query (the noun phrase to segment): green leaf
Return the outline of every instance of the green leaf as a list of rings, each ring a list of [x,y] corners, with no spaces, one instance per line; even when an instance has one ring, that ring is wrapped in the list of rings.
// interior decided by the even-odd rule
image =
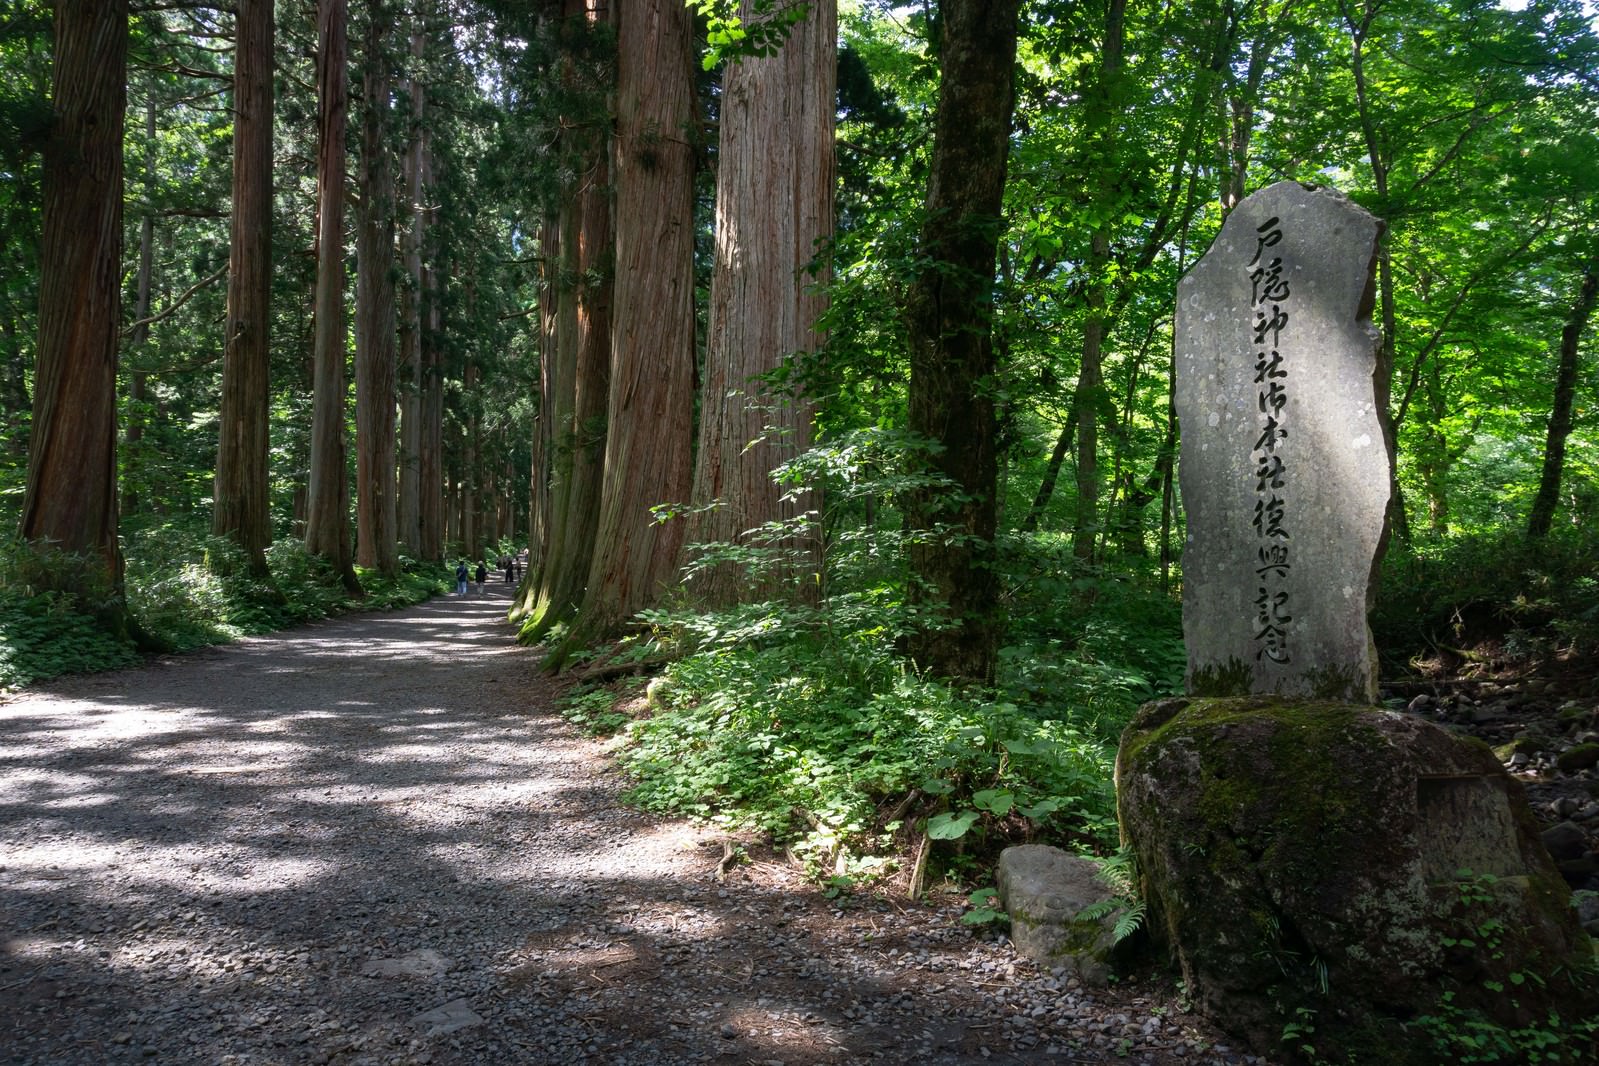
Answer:
[[[973,795],[973,803],[981,810],[988,810],[998,816],[1002,816],[1010,811],[1014,803],[1014,794],[1009,790],[997,789],[981,790]]]
[[[1047,798],[1035,804],[1020,808],[1019,811],[1024,817],[1035,821],[1043,819],[1060,808],[1062,801],[1056,798]]]
[[[939,840],[957,839],[964,835],[976,822],[980,816],[976,810],[958,813],[948,812],[934,816],[928,820],[926,832],[929,838]]]

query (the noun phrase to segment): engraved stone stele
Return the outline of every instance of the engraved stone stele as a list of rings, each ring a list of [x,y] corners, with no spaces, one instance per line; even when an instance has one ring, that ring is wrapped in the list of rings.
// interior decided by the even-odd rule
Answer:
[[[1176,318],[1176,407],[1182,434],[1180,480],[1186,516],[1183,611],[1190,694],[1219,696],[1261,693],[1374,702],[1376,695],[1376,660],[1367,621],[1377,565],[1385,542],[1393,456],[1385,432],[1388,367],[1381,365],[1380,335],[1371,322],[1374,267],[1382,222],[1332,190],[1282,181],[1247,197],[1229,216],[1211,249],[1179,283]]]

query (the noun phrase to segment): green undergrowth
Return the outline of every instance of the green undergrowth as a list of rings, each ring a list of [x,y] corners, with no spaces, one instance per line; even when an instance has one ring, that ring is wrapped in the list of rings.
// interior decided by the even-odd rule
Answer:
[[[1090,575],[1046,581],[1037,576],[1057,559],[1057,547],[1041,539],[1006,547],[1009,636],[995,688],[960,688],[919,674],[897,650],[899,638],[919,621],[892,582],[855,579],[813,606],[773,600],[710,613],[684,608],[646,613],[651,632],[622,656],[679,655],[649,687],[648,711],[631,689],[581,687],[566,698],[566,716],[593,733],[622,732],[620,759],[634,779],[631,800],[646,808],[704,819],[732,830],[756,831],[791,850],[831,884],[889,876],[931,841],[928,877],[978,878],[998,848],[1016,842],[1048,842],[1102,855],[1115,850],[1114,756],[1120,733],[1141,702],[1180,687],[1183,660],[1177,604],[1147,586]]]
[[[1116,850],[1114,759],[1119,736],[1141,702],[1179,690],[1184,666],[1179,604],[1135,558],[1097,569],[1073,558],[1068,537],[1055,533],[1004,536],[994,547],[1005,635],[995,685],[962,687],[919,674],[903,653],[909,639],[925,627],[948,623],[912,591],[908,536],[897,504],[912,493],[953,491],[917,460],[930,446],[894,429],[860,429],[817,445],[774,473],[794,504],[820,502],[826,510],[752,530],[737,543],[691,545],[686,585],[733,575],[722,587],[762,590],[763,601],[707,611],[685,600],[642,614],[643,632],[599,665],[666,665],[642,701],[635,690],[578,688],[566,701],[566,715],[593,733],[619,733],[618,755],[633,779],[632,800],[646,808],[703,819],[729,829],[758,833],[802,858],[833,889],[898,873],[910,887],[988,879],[989,862],[1003,845],[1020,842],[1052,843],[1105,855]],[[820,574],[805,546],[822,544]],[[960,541],[954,529],[916,536]]]
[[[1487,533],[1421,542],[1407,549],[1394,545],[1385,559],[1377,605],[1372,618],[1374,637],[1385,658],[1385,675],[1404,673],[1414,661],[1435,657],[1475,660],[1484,646],[1491,646],[1493,657],[1521,667],[1562,659],[1599,657],[1599,529],[1565,527],[1540,540],[1529,540],[1519,532]]]
[[[185,650],[273,631],[347,611],[399,608],[447,591],[449,576],[443,566],[405,561],[400,576],[391,579],[357,568],[365,596],[352,599],[326,561],[307,555],[297,541],[280,541],[267,550],[270,578],[252,576],[242,552],[229,540],[189,533],[180,527],[166,526],[129,535],[125,543],[125,596],[128,607],[149,644],[172,650]],[[95,605],[48,587],[60,583],[39,579],[37,557],[10,544],[0,552],[0,689],[17,688],[61,675],[117,668],[138,662],[140,654],[130,641],[107,630],[95,618]],[[76,565],[71,558],[57,558],[45,565],[60,569]]]

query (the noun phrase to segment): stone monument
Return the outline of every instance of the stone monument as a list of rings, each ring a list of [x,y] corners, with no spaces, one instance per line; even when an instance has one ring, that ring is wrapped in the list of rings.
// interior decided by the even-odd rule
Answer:
[[[1382,222],[1334,191],[1285,180],[1249,196],[1230,214],[1213,246],[1179,284],[1176,317],[1176,407],[1182,434],[1180,474],[1186,516],[1183,611],[1189,693],[1208,697],[1263,693],[1373,702],[1376,695],[1376,664],[1367,622],[1375,569],[1384,545],[1393,460],[1384,430],[1388,368],[1382,365],[1380,335],[1372,324],[1373,274]]]
[[[1176,402],[1183,435],[1181,483],[1188,516],[1183,609],[1190,697],[1148,704],[1124,733],[1116,766],[1121,830],[1136,859],[1151,934],[1170,946],[1199,1009],[1264,1052],[1294,1060],[1428,1066],[1467,1057],[1479,1036],[1559,1062],[1586,1062],[1599,1003],[1590,944],[1577,921],[1566,885],[1541,844],[1522,789],[1485,746],[1415,717],[1376,706],[1376,657],[1366,622],[1390,496],[1392,453],[1385,441],[1386,373],[1370,317],[1379,221],[1335,193],[1285,181],[1244,199],[1177,292]]]

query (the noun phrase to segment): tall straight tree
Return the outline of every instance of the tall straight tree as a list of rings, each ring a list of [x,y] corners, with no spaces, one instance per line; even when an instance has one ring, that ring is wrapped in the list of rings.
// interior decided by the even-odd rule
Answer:
[[[344,230],[345,140],[348,107],[346,5],[344,0],[318,0],[317,88],[318,92],[317,215],[317,277],[314,304],[313,416],[306,529],[306,549],[333,562],[348,589],[360,589],[353,570],[349,521],[349,491],[346,470],[346,327],[344,305]]]
[[[837,16],[835,0],[819,0],[773,56],[739,58],[725,74],[720,105],[714,263],[693,499],[695,507],[688,538],[697,542],[745,542],[752,531],[800,517],[812,502],[808,496],[785,502],[783,489],[772,480],[773,469],[808,446],[810,411],[800,397],[770,395],[758,379],[780,367],[789,356],[818,347],[815,323],[826,304],[808,283],[807,267],[833,229],[834,146]],[[726,564],[699,575],[692,585],[697,600],[723,606],[777,590]],[[812,536],[782,537],[775,542],[800,556],[779,567],[787,581],[816,571],[818,545]],[[743,0],[741,17],[755,19],[757,0]]]
[[[217,465],[214,488],[213,533],[234,538],[245,552],[251,571],[261,576],[267,572],[265,550],[271,540],[268,473],[269,437],[271,241],[272,225],[272,161],[274,0],[237,0],[234,84],[233,211]]]
[[[942,0],[939,98],[920,247],[922,267],[907,293],[905,310],[910,344],[909,428],[935,446],[927,461],[949,484],[949,490],[918,490],[907,503],[906,528],[912,536],[911,560],[917,596],[947,608],[949,625],[925,630],[912,639],[911,654],[921,668],[938,675],[981,682],[993,680],[998,642],[998,581],[991,562],[996,522],[997,469],[993,383],[996,368],[992,335],[993,283],[1013,109],[1018,0]]]
[[[1098,523],[1099,477],[1097,461],[1099,414],[1103,401],[1103,356],[1106,337],[1111,324],[1107,309],[1107,286],[1111,255],[1111,224],[1109,218],[1097,225],[1090,241],[1085,295],[1086,311],[1079,378],[1072,407],[1077,425],[1076,499],[1073,532],[1073,555],[1078,558],[1092,557]],[[1097,204],[1104,209],[1114,200],[1116,184],[1124,177],[1115,167],[1116,120],[1125,36],[1125,0],[1109,0],[1106,4],[1099,76],[1088,102],[1085,118],[1088,139],[1096,148],[1094,191]]]
[[[395,390],[397,347],[394,275],[395,185],[387,132],[391,86],[385,39],[389,24],[382,0],[368,0],[363,79],[360,190],[357,235],[356,354],[357,562],[390,577],[398,573]]]
[[[617,632],[630,617],[656,602],[665,584],[675,576],[683,531],[681,521],[658,522],[652,506],[685,506],[690,497],[695,323],[693,301],[693,152],[687,137],[695,129],[692,19],[681,0],[627,0],[618,16],[617,130],[613,176],[615,184],[615,294],[603,490],[593,558],[580,610],[566,639],[547,661],[555,669],[577,648]]]
[[[449,268],[436,263],[438,252],[434,247],[432,256],[425,257],[422,278],[423,330],[422,336],[421,435],[418,457],[418,482],[421,558],[430,561],[442,561],[445,547],[445,479],[443,461],[443,422],[444,408],[442,330],[443,306],[443,278],[449,277]],[[424,128],[422,161],[424,192],[432,183],[432,146],[428,131]],[[431,205],[424,214],[424,234],[431,233],[434,214]]]
[[[84,567],[44,569],[68,590],[81,596],[114,630],[127,631],[129,620],[120,600],[122,568],[117,536],[116,447],[116,379],[120,309],[123,194],[123,145],[128,27],[128,0],[56,0],[53,9],[55,50],[52,77],[52,124],[44,148],[41,258],[38,304],[38,339],[27,477],[20,528],[20,537],[40,551],[58,551],[83,555]]]
[[[422,441],[422,373],[423,279],[422,256],[425,237],[425,210],[422,198],[423,134],[426,94],[421,71],[426,54],[426,36],[418,26],[410,38],[411,69],[406,80],[409,115],[403,173],[406,228],[402,236],[402,264],[404,283],[401,289],[398,356],[400,392],[399,493],[397,508],[397,538],[411,557],[421,558],[420,454]]]
[[[551,309],[549,344],[541,346],[541,458],[550,475],[545,481],[546,522],[537,583],[533,583],[521,639],[532,644],[579,606],[592,561],[603,479],[611,353],[612,261],[613,248],[607,139],[603,108],[588,115],[562,116],[562,153],[575,162],[576,180],[563,197],[554,225],[548,228],[543,254],[552,258],[547,287],[540,293]],[[568,48],[565,78],[573,97],[599,96],[581,82],[582,72],[593,68],[576,49],[588,52],[594,44],[594,29],[607,19],[599,0],[565,0],[561,35]]]

